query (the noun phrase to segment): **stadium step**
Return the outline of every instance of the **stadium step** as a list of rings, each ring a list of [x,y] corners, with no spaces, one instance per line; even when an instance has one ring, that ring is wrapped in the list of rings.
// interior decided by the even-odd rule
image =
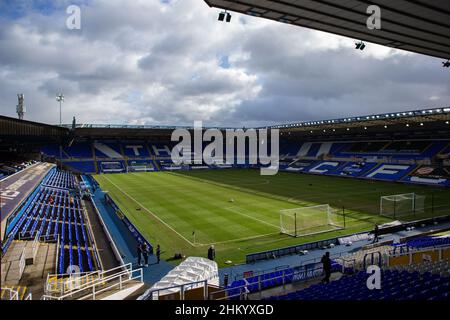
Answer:
[[[96,300],[124,300],[132,295],[133,295],[142,288],[145,284],[141,282],[133,280],[122,287],[122,290],[115,289],[108,291],[106,291],[96,297]]]
[[[14,240],[11,244],[8,250],[2,258],[2,261],[8,261],[19,260],[23,250],[26,246],[26,241],[16,240]]]

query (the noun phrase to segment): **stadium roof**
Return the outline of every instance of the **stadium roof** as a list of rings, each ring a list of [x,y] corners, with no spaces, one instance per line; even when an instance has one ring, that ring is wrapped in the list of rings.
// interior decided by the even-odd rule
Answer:
[[[446,0],[373,0],[369,1],[365,0],[203,0],[210,6],[299,26],[335,34],[399,49],[441,58],[450,59],[450,1]],[[366,12],[368,5],[378,5],[381,9],[381,30],[371,30],[367,28],[366,22],[369,16]]]
[[[280,130],[281,135],[285,134],[294,137],[306,136],[310,137],[317,136],[323,138],[324,135],[330,136],[342,136],[355,137],[355,135],[375,134],[379,135],[394,134],[405,135],[410,137],[424,135],[436,137],[441,136],[447,139],[450,135],[450,107],[395,112],[335,119],[299,122],[261,127],[255,129],[271,128]],[[77,124],[75,130],[70,130],[71,125],[64,125],[63,128],[12,118],[0,116],[0,142],[4,143],[9,141],[13,144],[21,138],[26,138],[28,142],[32,144],[41,141],[48,141],[60,138],[66,140],[75,137],[83,139],[117,139],[117,137],[135,139],[147,139],[148,137],[163,138],[171,135],[174,129],[181,128],[192,130],[193,126],[163,126],[141,125],[111,125],[89,124]],[[238,128],[216,128],[221,130]],[[205,130],[211,127],[204,127]]]
[[[288,129],[307,130],[319,128],[341,128],[367,126],[379,126],[393,124],[407,124],[431,122],[440,121],[445,122],[450,122],[450,107],[446,108],[439,108],[410,111],[395,112],[362,116],[325,120],[301,122],[277,125],[272,126],[269,128]]]
[[[260,127],[260,128],[287,129],[306,130],[324,127],[335,128],[341,127],[368,126],[378,126],[393,123],[404,123],[444,121],[450,121],[450,106],[443,108],[423,109],[411,111],[394,112],[342,118],[323,120],[297,122]],[[163,131],[170,132],[175,129],[185,129],[192,130],[193,126],[169,126],[147,125],[128,125],[106,124],[77,124],[75,129],[82,129],[88,133],[90,128],[93,130],[98,129],[123,130],[134,130],[139,129],[158,132]],[[204,127],[204,129],[217,129],[221,130],[232,129],[237,129],[237,127]],[[65,124],[64,127],[71,128],[71,124]]]

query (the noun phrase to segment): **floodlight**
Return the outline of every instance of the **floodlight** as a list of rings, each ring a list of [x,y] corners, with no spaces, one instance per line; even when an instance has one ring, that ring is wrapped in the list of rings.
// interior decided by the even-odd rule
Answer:
[[[355,49],[357,49],[358,51],[358,49],[362,51],[363,50],[364,50],[366,46],[363,42],[364,41],[360,41],[360,42],[355,43]]]

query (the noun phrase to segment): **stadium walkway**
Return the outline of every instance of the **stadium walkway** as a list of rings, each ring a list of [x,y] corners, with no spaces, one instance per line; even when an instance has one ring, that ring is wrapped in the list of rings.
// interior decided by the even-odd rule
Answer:
[[[220,269],[219,273],[221,284],[223,284],[224,275],[227,273],[231,282],[236,278],[234,277],[240,278],[244,272],[251,271],[255,272],[271,271],[275,268],[280,267],[295,267],[311,263],[318,262],[326,251],[329,251],[332,258],[336,258],[342,255],[347,254],[360,249],[364,246],[372,242],[363,239],[362,241],[353,242],[351,246],[338,245],[333,248],[327,249],[318,249],[312,250],[306,255],[292,255],[281,257],[275,259],[257,262],[252,264],[243,264]],[[435,226],[427,226],[422,228],[417,228],[410,231],[402,231],[392,234],[387,234],[380,237],[380,241],[394,240],[394,243],[398,243],[400,238],[417,235],[424,232],[428,232],[435,229]],[[450,223],[440,224],[440,228],[450,228]]]
[[[100,189],[97,189],[92,198],[101,215],[103,220],[107,227],[119,251],[124,263],[132,263],[134,268],[140,268],[137,264],[137,256],[136,252],[137,242],[124,223],[119,218],[110,206],[106,205],[104,201],[104,197],[105,193]],[[164,261],[160,261],[160,263],[156,265],[156,257],[152,254],[149,258],[149,267],[143,267],[144,273],[144,282],[150,286],[157,282],[171,270],[175,267]],[[91,190],[93,190],[87,179],[83,181],[88,183]]]
[[[49,163],[44,163],[38,162],[12,175],[6,177],[0,181],[0,189],[1,193],[0,202],[0,222],[1,224],[0,241],[3,241],[3,237],[8,230],[6,230],[7,220],[9,216],[13,213],[35,188],[39,185],[46,175],[54,165]]]

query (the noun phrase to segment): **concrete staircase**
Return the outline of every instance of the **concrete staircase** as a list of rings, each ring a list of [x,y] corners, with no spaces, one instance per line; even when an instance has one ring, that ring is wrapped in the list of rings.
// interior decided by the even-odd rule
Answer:
[[[53,243],[39,243],[37,250],[36,255],[33,254],[33,241],[23,241],[15,240],[11,245],[7,252],[1,260],[1,283],[2,287],[26,287],[36,296],[41,296],[44,291],[44,282],[48,273],[53,273],[56,262],[56,255],[57,245]],[[21,275],[20,268],[22,254],[24,254],[24,268]]]

